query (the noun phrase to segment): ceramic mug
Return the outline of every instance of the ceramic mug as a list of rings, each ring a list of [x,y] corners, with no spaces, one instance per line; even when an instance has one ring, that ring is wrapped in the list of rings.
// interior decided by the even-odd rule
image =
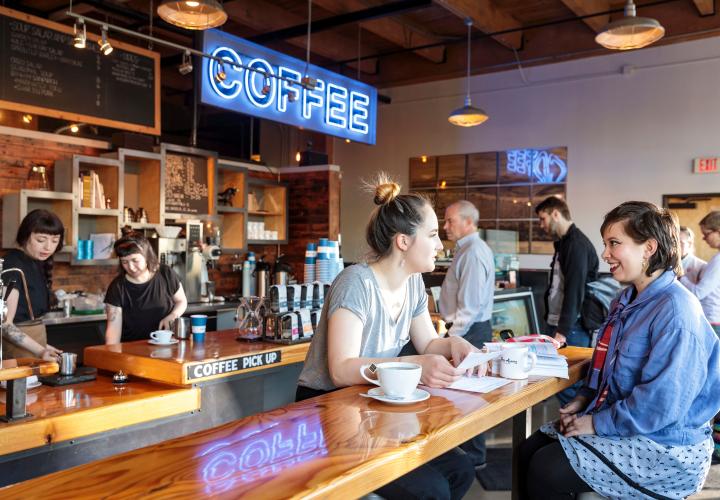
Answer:
[[[518,380],[527,379],[529,373],[535,366],[537,362],[537,357],[535,353],[529,352],[529,348],[520,344],[507,344],[503,346],[503,350],[499,360],[500,366],[500,377]]]
[[[377,380],[369,378],[365,373],[366,369],[371,365],[365,365],[361,366],[360,371],[361,376],[369,382],[381,387],[385,395],[391,398],[398,398],[405,399],[411,396],[414,392],[420,380],[422,369],[420,365],[415,363],[401,362],[386,362],[375,364],[376,369]]]
[[[170,342],[172,338],[173,332],[170,330],[160,330],[154,331],[150,334],[151,339],[157,343],[166,344]]]

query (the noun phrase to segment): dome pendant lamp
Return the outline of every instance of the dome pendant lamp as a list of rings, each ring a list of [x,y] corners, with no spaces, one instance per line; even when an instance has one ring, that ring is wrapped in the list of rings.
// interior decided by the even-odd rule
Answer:
[[[455,110],[449,115],[448,120],[451,124],[464,127],[471,127],[479,125],[485,122],[489,117],[485,111],[479,108],[472,106],[470,95],[470,66],[471,44],[471,33],[472,21],[469,17],[466,21],[468,42],[467,53],[467,71],[466,82],[467,88],[464,106]]]
[[[222,6],[218,0],[164,0],[157,9],[157,12],[164,21],[182,28],[192,30],[204,30],[214,28],[222,25],[226,22],[228,17]]]
[[[595,41],[604,47],[613,50],[627,50],[643,48],[657,41],[663,37],[665,33],[664,27],[655,19],[636,16],[636,7],[632,0],[628,0],[625,9],[625,17],[616,21],[612,22],[601,32],[596,36]]]

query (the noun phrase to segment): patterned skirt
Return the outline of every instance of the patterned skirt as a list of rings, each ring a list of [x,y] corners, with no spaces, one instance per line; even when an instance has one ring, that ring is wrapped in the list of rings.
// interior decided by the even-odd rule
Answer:
[[[640,498],[684,498],[701,490],[710,468],[714,442],[708,433],[708,439],[694,445],[678,446],[661,445],[643,436],[610,438],[593,435],[585,435],[571,438],[567,438],[557,433],[552,423],[547,423],[539,429],[548,436],[559,440],[568,459],[575,472],[596,492],[603,496],[614,499]],[[618,472],[634,482],[635,487],[628,483]],[[608,463],[604,461],[586,445],[600,453]]]

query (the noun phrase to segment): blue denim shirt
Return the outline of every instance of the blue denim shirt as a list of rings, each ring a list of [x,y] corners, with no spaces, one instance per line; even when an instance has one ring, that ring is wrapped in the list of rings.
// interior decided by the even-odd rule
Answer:
[[[664,445],[683,445],[696,444],[711,436],[709,422],[720,409],[720,342],[703,314],[699,300],[677,281],[672,271],[666,271],[630,302],[635,287],[630,286],[621,293],[608,320],[616,322],[606,358],[600,387],[608,386],[608,395],[600,408],[593,412],[597,391],[585,384],[580,393],[593,398],[586,411],[592,414],[596,435],[626,437],[642,435]]]

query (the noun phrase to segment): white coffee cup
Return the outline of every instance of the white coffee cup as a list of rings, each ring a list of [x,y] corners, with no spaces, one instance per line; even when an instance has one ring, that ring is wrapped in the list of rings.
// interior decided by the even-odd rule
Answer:
[[[157,331],[153,331],[150,335],[151,339],[158,343],[162,343],[165,344],[170,342],[172,338],[173,332],[170,330],[159,330]]]
[[[381,387],[385,395],[391,398],[398,398],[405,399],[411,396],[415,390],[420,380],[422,369],[420,365],[415,363],[401,362],[385,362],[376,364],[376,368],[377,380],[369,378],[365,373],[366,369],[371,365],[363,365],[360,369],[360,374],[369,382]]]
[[[535,366],[537,362],[537,357],[535,353],[529,352],[529,348],[520,344],[507,344],[503,346],[503,351],[499,359],[500,367],[500,375],[504,378],[520,380],[528,378],[528,374]]]

